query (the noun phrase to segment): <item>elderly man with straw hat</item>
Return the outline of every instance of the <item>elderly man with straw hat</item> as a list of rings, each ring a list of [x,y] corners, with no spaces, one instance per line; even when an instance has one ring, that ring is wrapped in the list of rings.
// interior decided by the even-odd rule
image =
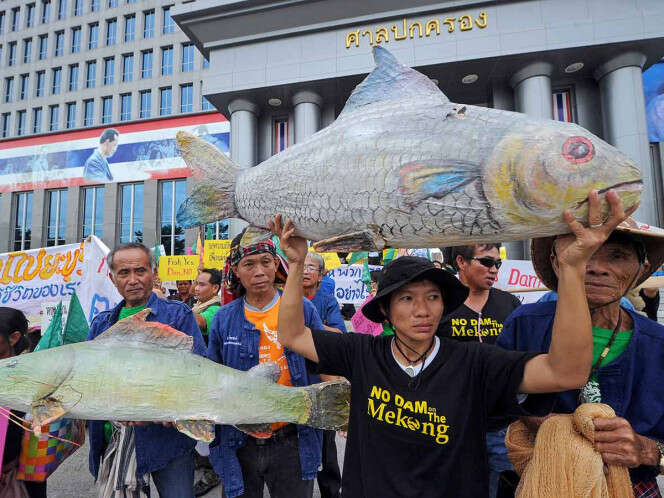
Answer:
[[[605,463],[629,466],[635,497],[661,497],[655,477],[664,472],[664,369],[664,326],[621,306],[620,299],[631,289],[639,285],[664,262],[664,230],[639,224],[630,218],[621,224],[594,254],[586,266],[585,291],[593,328],[593,354],[592,367],[587,384],[580,390],[565,391],[558,394],[554,412],[571,413],[582,402],[600,402],[610,405],[618,415],[613,418],[595,419],[595,445]],[[546,302],[521,306],[507,320],[497,344],[506,349],[522,351],[547,351],[550,345],[556,304]],[[532,240],[532,265],[543,283],[552,290],[557,290],[558,262],[552,237]],[[527,421],[532,430],[537,430],[540,421],[532,419]]]

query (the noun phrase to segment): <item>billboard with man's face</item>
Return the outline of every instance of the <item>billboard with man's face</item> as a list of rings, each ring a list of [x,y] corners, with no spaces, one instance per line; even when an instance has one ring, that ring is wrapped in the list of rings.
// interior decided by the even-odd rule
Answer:
[[[660,62],[652,66],[643,73],[643,82],[649,138],[650,142],[657,142],[664,141],[664,62]]]
[[[229,122],[218,112],[145,121],[110,127],[101,127],[8,140],[0,142],[0,192],[10,192],[116,182],[130,182],[154,179],[181,178],[189,176],[189,171],[180,155],[175,139],[177,131],[184,130],[204,138],[226,153],[229,149]]]

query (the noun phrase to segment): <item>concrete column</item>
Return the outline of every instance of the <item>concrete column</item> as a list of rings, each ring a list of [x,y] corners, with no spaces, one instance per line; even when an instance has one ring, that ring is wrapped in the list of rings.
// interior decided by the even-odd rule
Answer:
[[[300,143],[310,136],[317,132],[321,126],[321,114],[322,98],[314,92],[305,90],[298,92],[293,96],[292,101],[294,108],[295,144]]]
[[[231,158],[240,165],[248,167],[255,166],[257,162],[257,117],[259,113],[258,106],[252,102],[244,99],[234,99],[228,106],[228,110],[231,117],[230,122],[230,150]],[[238,233],[248,224],[242,220],[233,218],[229,220],[229,235],[231,239]]]
[[[159,204],[159,180],[144,180],[143,217],[143,244],[147,247],[151,248],[155,246],[159,240],[159,225],[160,221]]]
[[[577,123],[584,128],[601,138],[603,137],[601,103],[599,89],[596,82],[591,79],[581,79],[574,82],[574,89],[576,104]]]
[[[619,149],[639,165],[643,178],[643,189],[640,206],[634,217],[643,222],[654,225],[658,224],[655,191],[650,155],[645,109],[645,102],[642,83],[642,68],[646,61],[646,56],[639,52],[627,52],[610,59],[597,68],[594,73],[595,79],[599,82],[602,106],[605,139]]]
[[[103,234],[103,241],[111,250],[118,244],[120,235],[120,214],[121,210],[120,199],[120,185],[116,183],[108,183],[104,185]]]
[[[193,227],[195,228],[185,229],[185,248],[194,246],[195,247],[199,230],[198,227]],[[186,182],[186,188],[185,193],[188,198],[192,193],[194,184],[189,177]]]
[[[334,104],[329,104],[324,107],[322,114],[321,121],[322,121],[321,125],[321,129],[327,127],[335,121],[336,117],[336,110]]]
[[[14,248],[10,246],[13,236],[12,232],[13,228],[12,224],[13,220],[12,211],[12,198],[13,196],[11,192],[6,192],[0,195],[0,212],[2,215],[0,218],[0,253],[7,252]],[[1,234],[6,234],[3,237]]]
[[[33,191],[32,208],[31,249],[43,247],[46,245],[46,235],[45,231],[47,207],[47,191],[42,189]]]
[[[74,243],[79,242],[79,237],[82,232],[81,227],[82,216],[81,201],[81,197],[83,190],[78,186],[69,186],[68,190],[67,221],[65,239],[66,237],[66,243]]]
[[[273,115],[265,113],[261,115],[258,121],[258,146],[257,144],[258,152],[257,163],[263,162],[273,155]]]

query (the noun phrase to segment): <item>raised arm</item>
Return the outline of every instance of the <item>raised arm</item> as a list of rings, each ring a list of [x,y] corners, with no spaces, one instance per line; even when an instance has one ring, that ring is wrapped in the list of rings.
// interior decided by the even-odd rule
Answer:
[[[519,390],[524,393],[558,392],[582,387],[587,381],[591,365],[592,353],[592,330],[591,319],[585,293],[584,281],[586,264],[594,253],[606,240],[617,225],[635,211],[638,206],[634,206],[625,214],[618,195],[611,189],[606,195],[611,211],[607,220],[602,224],[600,205],[597,191],[592,191],[588,197],[589,206],[588,229],[580,223],[568,212],[564,212],[564,218],[573,234],[560,237],[555,241],[554,248],[557,256],[558,298],[554,320],[551,343],[548,353],[534,357],[526,363],[523,377]]]
[[[304,323],[302,278],[303,278],[304,263],[308,249],[306,240],[294,235],[295,228],[290,220],[283,224],[281,215],[277,215],[274,221],[270,221],[270,228],[280,239],[280,246],[289,261],[289,272],[280,302],[278,321],[278,340],[284,346],[312,361],[319,362],[311,331]]]

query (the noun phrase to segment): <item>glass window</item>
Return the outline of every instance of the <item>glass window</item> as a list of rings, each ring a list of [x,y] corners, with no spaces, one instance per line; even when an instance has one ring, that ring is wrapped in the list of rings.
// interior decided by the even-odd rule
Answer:
[[[106,124],[112,122],[112,114],[113,96],[107,96],[102,98],[102,116],[101,120],[102,124]]]
[[[115,58],[111,57],[104,60],[104,85],[110,85],[114,83],[114,59]]]
[[[53,68],[52,71],[52,96],[60,93],[61,86],[62,72],[62,68]]]
[[[209,60],[207,58],[203,57],[202,68],[205,69],[209,68],[210,66]]]
[[[117,32],[117,19],[112,19],[107,21],[106,45],[108,46],[116,44]]]
[[[100,7],[100,0],[90,0],[90,10],[91,12],[95,12],[99,11]]]
[[[135,15],[131,14],[133,15],[125,16],[124,42],[134,41],[135,37],[135,32],[136,20]]]
[[[23,51],[23,63],[27,63],[31,62],[33,45],[32,41],[32,37],[24,40]]]
[[[210,110],[214,110],[214,106],[203,96],[202,97],[202,102],[201,109],[204,111]]]
[[[109,8],[113,8],[118,6],[118,0],[108,0],[108,6]]]
[[[168,6],[163,8],[163,34],[173,33],[175,30],[175,24],[171,16],[170,10],[172,6]]]
[[[3,12],[0,12],[0,34],[4,34],[5,30],[5,11],[1,11]]]
[[[135,183],[133,184],[126,184],[121,186],[121,212],[120,235],[120,243],[133,242],[143,242],[143,201],[144,187],[142,183]]]
[[[123,57],[123,62],[122,81],[127,82],[132,81],[133,77],[133,64],[134,58],[133,54],[124,54]]]
[[[64,33],[65,32],[61,31],[60,32],[56,32],[55,51],[54,55],[57,57],[58,56],[62,56],[64,51]]]
[[[12,31],[16,31],[19,29],[20,11],[20,7],[16,7],[12,9]]]
[[[154,27],[155,15],[154,10],[144,12],[144,29],[143,38],[152,38],[154,35]]]
[[[40,71],[36,73],[36,81],[35,96],[38,97],[43,97],[45,94],[45,71]]]
[[[34,108],[33,111],[33,124],[32,133],[37,134],[37,133],[41,133],[42,129],[42,108],[40,107],[38,108]]]
[[[9,77],[5,78],[5,90],[4,101],[5,103],[9,103],[13,101],[14,95],[14,78],[12,77]]]
[[[17,135],[21,136],[25,134],[26,132],[26,112],[25,110],[21,110],[17,112]]]
[[[28,4],[26,8],[26,27],[30,27],[34,26],[35,14],[35,4]]]
[[[161,209],[160,218],[160,242],[164,247],[167,255],[175,255],[184,254],[185,250],[185,240],[183,227],[177,224],[176,217],[177,212],[186,195],[186,179],[170,180],[160,182],[160,205]]]
[[[8,59],[8,66],[12,66],[16,64],[16,60],[17,42],[10,42],[9,44]]]
[[[47,58],[48,50],[48,35],[43,35],[39,37],[39,59],[42,60]]]
[[[212,240],[227,239],[229,238],[228,227],[228,220],[222,220],[212,223],[206,224],[205,229],[205,240]]]
[[[182,72],[193,71],[194,65],[194,45],[190,43],[182,44],[182,69],[181,67]]]
[[[51,13],[50,11],[51,7],[51,3],[50,0],[42,0],[41,15],[41,23],[44,24],[50,22]]]
[[[148,78],[152,77],[152,70],[153,54],[152,50],[141,51],[141,78]]]
[[[14,228],[13,235],[13,251],[20,251],[30,249],[31,243],[32,206],[33,192],[22,192],[13,194],[13,224]]]
[[[48,195],[48,203],[47,240],[47,246],[56,246],[65,244],[67,214],[66,216],[68,191],[65,189],[59,189],[57,190],[51,190],[47,191]]]
[[[74,0],[75,4],[74,5],[74,16],[77,16],[82,14],[83,12],[83,0]]]
[[[83,187],[82,230],[82,238],[86,238],[90,235],[94,235],[100,238],[103,238],[103,217],[104,195],[104,186]]]
[[[59,113],[59,105],[52,105],[49,110],[50,114],[49,119],[49,131],[58,131]]]
[[[169,75],[173,73],[173,46],[167,47],[162,47],[162,54],[161,75]]]
[[[151,111],[151,90],[145,90],[140,92],[140,109],[139,118],[146,118],[150,117]]]
[[[180,112],[184,113],[193,111],[193,86],[190,82],[190,84],[180,85]]]
[[[126,0],[127,5],[128,4],[132,4],[137,2],[137,0]]]
[[[20,76],[20,87],[19,100],[23,100],[27,98],[29,90],[29,74],[25,74]]]
[[[121,97],[121,104],[120,121],[127,121],[131,119],[131,94],[122,94]]]
[[[8,137],[10,133],[11,119],[11,114],[9,113],[3,113],[2,116],[2,138],[4,138]]]
[[[75,127],[76,113],[76,103],[74,102],[72,103],[67,103],[67,112],[66,127],[67,129],[71,129]]]
[[[93,23],[89,25],[89,28],[88,49],[95,49],[98,47],[99,27],[98,23]]]
[[[96,61],[88,61],[87,64],[87,71],[86,88],[94,88],[96,83]]]
[[[84,126],[92,126],[94,123],[94,99],[84,100]]]
[[[71,31],[72,38],[71,43],[71,52],[76,53],[80,52],[81,40],[81,27],[74,27]]]
[[[67,0],[59,0],[58,3],[58,13],[57,17],[59,21],[66,18],[67,4]]]
[[[160,89],[160,115],[163,116],[170,115],[172,111],[171,112],[172,102],[172,91],[171,87],[167,87],[169,88],[164,88]]]
[[[69,66],[69,91],[73,91],[77,90],[79,77],[79,64],[74,64]]]

